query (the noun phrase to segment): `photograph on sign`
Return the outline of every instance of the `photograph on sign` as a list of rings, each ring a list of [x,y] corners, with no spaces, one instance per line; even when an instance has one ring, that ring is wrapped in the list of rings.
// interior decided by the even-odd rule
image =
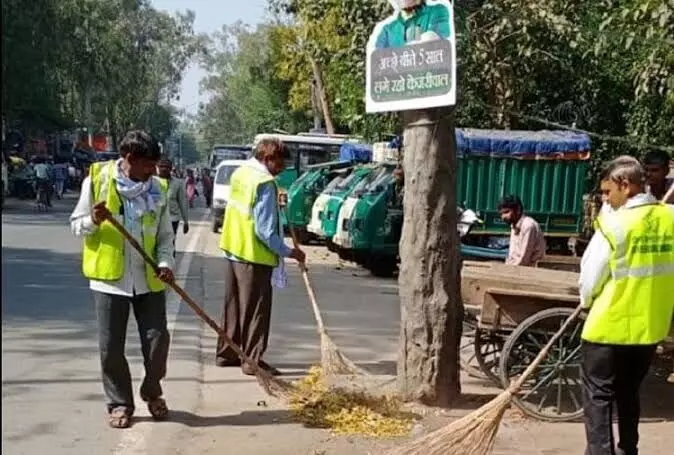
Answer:
[[[389,0],[394,10],[393,14],[376,25],[368,41],[366,55],[366,111],[371,113],[421,109],[454,105],[456,101],[456,59],[453,5],[447,0]]]

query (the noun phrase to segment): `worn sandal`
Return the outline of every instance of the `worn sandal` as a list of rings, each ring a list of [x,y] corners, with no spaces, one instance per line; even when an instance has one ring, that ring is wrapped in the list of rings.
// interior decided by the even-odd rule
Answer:
[[[116,408],[111,411],[108,416],[108,422],[110,427],[117,429],[124,429],[130,427],[130,417],[127,413],[125,409],[121,408]]]
[[[148,409],[154,420],[163,420],[167,417],[169,410],[165,401],[163,398],[157,398],[148,402]]]

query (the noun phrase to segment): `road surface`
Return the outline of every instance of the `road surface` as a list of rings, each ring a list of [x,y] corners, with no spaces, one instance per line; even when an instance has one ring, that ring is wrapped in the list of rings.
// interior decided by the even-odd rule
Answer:
[[[80,242],[71,236],[67,220],[75,201],[72,197],[57,203],[52,213],[37,214],[30,203],[9,200],[2,214],[2,450],[9,455],[235,455],[367,455],[397,444],[333,437],[326,430],[306,429],[294,422],[280,402],[265,395],[255,381],[234,368],[221,369],[214,366],[215,335],[171,294],[168,300],[168,319],[172,337],[168,375],[163,387],[172,413],[169,422],[154,423],[138,398],[136,423],[128,430],[111,430],[107,425],[99,369],[95,319],[87,283],[80,273]],[[396,281],[372,279],[364,272],[348,265],[340,265],[322,248],[307,248],[311,275],[330,334],[343,352],[384,382],[394,376],[398,332],[399,308]],[[319,341],[305,292],[295,266],[288,264],[290,288],[275,292],[271,340],[266,359],[291,377],[300,375],[319,360]],[[224,291],[217,235],[210,232],[204,209],[194,209],[188,236],[179,235],[176,275],[179,283],[215,317],[219,318]],[[564,455],[583,452],[584,433],[581,424],[553,424],[507,418],[499,432],[494,455]],[[642,453],[666,453],[674,443],[674,394],[661,381],[654,385],[652,397],[643,409],[649,422],[642,425]],[[142,376],[142,363],[134,318],[130,319],[127,351],[137,392]],[[462,389],[477,402],[499,391],[464,376]],[[469,411],[470,405],[434,419],[424,429],[433,428]]]

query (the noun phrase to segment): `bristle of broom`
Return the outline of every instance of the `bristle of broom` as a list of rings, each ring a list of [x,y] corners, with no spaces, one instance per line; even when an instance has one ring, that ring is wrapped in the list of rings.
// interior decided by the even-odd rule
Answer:
[[[396,450],[387,453],[387,455],[487,455],[491,453],[502,418],[510,403],[512,395],[511,390],[506,390],[488,403],[467,415]]]
[[[325,373],[336,375],[369,375],[366,371],[357,366],[354,362],[344,356],[337,346],[328,335],[325,331],[321,331],[321,365]]]
[[[267,394],[275,398],[279,398],[288,401],[301,395],[298,388],[291,383],[282,379],[273,376],[263,369],[259,368],[255,374],[257,381]]]

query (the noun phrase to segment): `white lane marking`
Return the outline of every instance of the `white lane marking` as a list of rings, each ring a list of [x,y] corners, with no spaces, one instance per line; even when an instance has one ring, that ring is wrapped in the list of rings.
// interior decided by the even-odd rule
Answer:
[[[113,455],[145,455],[148,453],[147,444],[153,425],[144,425],[142,426],[134,426],[123,431],[119,442],[113,450]],[[202,238],[204,228],[207,224],[208,211],[197,221],[190,223],[189,241],[177,267],[174,271],[178,285],[184,288],[193,257]],[[181,300],[175,292],[169,292],[167,296],[167,325],[172,341],[176,321],[180,308]]]
[[[190,233],[190,239],[185,250],[178,266],[175,272],[177,283],[180,287],[184,288],[187,280],[189,271],[194,254],[197,250],[198,244],[202,237],[202,232],[204,228],[204,222],[208,216],[208,211],[195,223],[190,222],[190,227],[194,226],[196,229]],[[176,321],[180,308],[181,300],[177,294],[171,291],[168,295],[167,302],[167,320],[169,333],[172,340]]]

